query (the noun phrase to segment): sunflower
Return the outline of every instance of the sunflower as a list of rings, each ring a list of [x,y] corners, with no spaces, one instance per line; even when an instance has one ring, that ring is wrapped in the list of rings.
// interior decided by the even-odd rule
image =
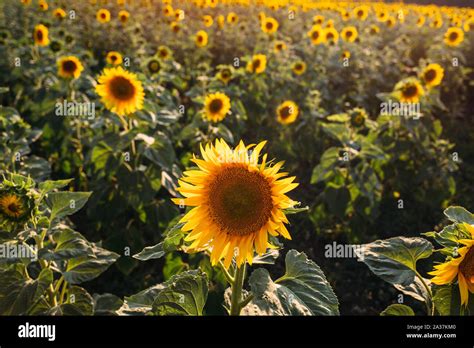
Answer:
[[[22,222],[26,222],[31,215],[34,208],[34,199],[28,196],[26,190],[17,188],[11,188],[7,189],[2,189],[0,192],[0,215],[4,220],[18,223]]]
[[[36,26],[35,26],[34,30],[34,34],[33,34],[35,45],[40,46],[45,46],[49,45],[50,42],[49,37],[49,31],[47,27],[41,24]]]
[[[276,41],[275,40],[274,47],[274,51],[275,53],[279,53],[287,49],[287,46],[285,42],[280,40]]]
[[[49,7],[47,2],[44,0],[40,0],[38,3],[39,9],[42,11],[47,11]]]
[[[213,25],[214,21],[212,17],[213,16],[208,15],[204,15],[203,18],[203,22],[205,27],[211,27]]]
[[[205,47],[208,43],[208,35],[206,31],[201,30],[197,32],[195,36],[195,42],[198,47]]]
[[[307,34],[309,38],[310,38],[313,45],[318,45],[324,43],[325,41],[324,29],[318,25],[316,25],[312,27],[312,28]]]
[[[31,4],[31,0],[21,0],[21,3],[26,6]]]
[[[270,34],[274,33],[278,30],[279,24],[277,20],[271,17],[266,17],[262,20],[261,25],[261,27],[262,31],[268,34]]]
[[[171,54],[171,50],[166,46],[159,46],[157,52],[158,57],[163,60],[166,60],[170,58],[172,53]]]
[[[430,27],[435,28],[441,28],[443,25],[443,21],[441,17],[437,17],[430,23]]]
[[[457,241],[464,246],[458,249],[457,252],[459,257],[450,259],[444,263],[434,266],[435,270],[428,274],[435,276],[431,280],[432,283],[439,285],[451,284],[455,279],[457,277],[461,300],[462,305],[467,305],[469,301],[469,293],[474,293],[474,226],[466,223],[462,223],[466,230],[470,233],[471,237],[470,239],[461,239]]]
[[[307,67],[305,62],[301,61],[297,61],[292,65],[292,69],[293,73],[297,75],[301,75],[306,71]]]
[[[171,5],[167,4],[167,5],[163,7],[162,12],[164,16],[169,17],[173,16],[174,15],[174,11]]]
[[[426,21],[426,18],[424,16],[420,15],[418,18],[416,23],[417,27],[422,27]]]
[[[107,54],[106,59],[107,63],[115,66],[120,65],[123,63],[123,59],[122,55],[118,52],[114,51],[112,51]]]
[[[351,55],[350,51],[346,50],[344,50],[341,54],[341,58],[342,60],[346,59],[350,59]]]
[[[110,21],[111,16],[110,12],[106,9],[99,9],[96,14],[96,18],[99,23],[106,23]]]
[[[233,71],[232,67],[228,66],[221,68],[219,72],[217,73],[216,77],[224,83],[226,84],[232,79]]]
[[[224,27],[225,23],[225,17],[223,15],[219,15],[217,18],[217,24],[220,30],[221,29]]]
[[[396,18],[392,16],[390,16],[385,22],[385,25],[386,23],[387,27],[392,28],[395,26],[396,22]]]
[[[121,23],[124,24],[128,22],[130,15],[130,13],[129,12],[125,10],[121,10],[118,14],[118,17]]]
[[[259,74],[264,72],[266,68],[267,59],[265,55],[261,54],[257,54],[252,57],[252,58],[247,64],[246,68],[248,72]]]
[[[357,39],[358,35],[357,28],[353,26],[347,26],[349,27],[345,27],[341,32],[341,36],[343,40],[349,42],[353,42]]]
[[[329,44],[334,44],[338,42],[339,38],[339,34],[336,29],[331,27],[332,28],[326,28],[324,31],[325,42]]]
[[[423,70],[421,74],[421,78],[424,82],[427,87],[429,88],[434,87],[440,85],[444,75],[444,70],[440,65],[436,63],[431,63],[433,64],[430,64]]]
[[[299,109],[297,105],[293,101],[287,100],[278,106],[276,113],[277,113],[277,121],[282,124],[286,125],[295,122],[299,115]]]
[[[69,79],[71,78],[75,79],[79,78],[84,68],[82,64],[79,59],[73,56],[66,56],[58,59],[57,63],[58,67],[58,75],[63,78]]]
[[[467,32],[471,31],[474,26],[474,18],[469,18],[471,19],[466,20],[463,25],[463,28],[465,32]]]
[[[144,94],[144,90],[142,84],[134,73],[131,73],[120,67],[108,68],[104,69],[103,73],[98,79],[99,84],[96,87],[96,93],[100,96],[102,101],[109,110],[120,116],[128,115],[143,108]]]
[[[348,112],[350,119],[350,121],[351,125],[358,128],[363,126],[368,116],[365,110],[361,108],[354,108]]]
[[[223,120],[226,116],[230,110],[231,105],[229,97],[222,93],[218,92],[216,93],[208,94],[205,98],[204,105],[204,109],[203,118],[209,121],[214,122],[219,122]]]
[[[315,15],[313,18],[313,25],[322,25],[325,19],[324,16],[320,15]]]
[[[227,23],[232,24],[236,24],[238,20],[238,17],[236,13],[232,12],[227,15]]]
[[[199,169],[186,171],[180,181],[178,191],[185,197],[172,200],[177,204],[193,207],[179,222],[184,223],[182,230],[189,233],[184,239],[192,243],[189,248],[196,251],[209,250],[212,265],[216,265],[221,259],[225,268],[229,268],[234,257],[238,268],[246,262],[253,263],[254,251],[259,255],[264,254],[268,248],[274,247],[269,243],[269,235],[274,236],[280,235],[288,239],[292,239],[285,225],[288,221],[284,210],[297,205],[285,194],[298,186],[294,181],[295,177],[284,178],[288,173],[278,173],[284,162],[275,163],[272,167],[267,162],[267,154],[259,161],[260,153],[266,142],[247,146],[241,141],[235,149],[230,148],[224,140],[216,140],[215,145],[210,144],[200,148],[203,160],[195,157],[191,160],[197,165]]]
[[[364,21],[367,19],[368,15],[368,10],[367,6],[359,6],[355,8],[354,8],[353,12],[356,18],[357,18],[360,20]]]
[[[66,12],[61,8],[56,8],[52,13],[54,17],[61,20],[65,18],[66,16]]]
[[[160,71],[161,67],[160,61],[154,58],[151,58],[147,63],[147,69],[149,73],[153,75],[154,74],[158,73]]]
[[[170,23],[171,30],[175,33],[179,33],[181,30],[181,26],[178,22],[174,21]]]
[[[464,32],[462,29],[455,27],[450,27],[446,32],[444,36],[444,41],[446,45],[453,47],[459,46],[463,41],[464,39]]]
[[[375,35],[379,33],[380,32],[380,28],[376,25],[371,25],[369,28],[369,32],[371,35]]]
[[[379,10],[376,14],[377,21],[382,22],[388,21],[389,15],[387,11],[382,9],[383,10]]]
[[[418,80],[414,78],[409,78],[398,82],[395,86],[395,94],[401,102],[408,103],[415,103],[419,102],[419,98],[424,95],[424,91],[422,86]]]

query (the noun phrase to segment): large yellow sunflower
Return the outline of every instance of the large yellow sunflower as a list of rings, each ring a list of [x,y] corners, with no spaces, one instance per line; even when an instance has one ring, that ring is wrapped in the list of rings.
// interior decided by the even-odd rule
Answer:
[[[422,86],[420,82],[415,78],[411,78],[400,81],[396,84],[394,89],[395,94],[401,102],[406,103],[418,103],[420,98],[420,97],[424,95],[424,91]]]
[[[35,27],[33,35],[35,45],[40,46],[45,46],[49,45],[50,42],[49,37],[49,31],[47,27],[41,24],[36,26]]]
[[[431,88],[440,85],[442,81],[444,74],[444,70],[440,65],[436,63],[431,63],[433,64],[430,64],[423,70],[421,74],[421,78],[424,82],[426,87]]]
[[[326,39],[324,33],[324,29],[320,26],[315,24],[307,34],[309,38],[310,38],[313,45],[318,45],[324,43]]]
[[[282,124],[286,125],[295,122],[298,117],[299,113],[299,109],[296,103],[292,102],[294,101],[287,100],[278,106],[277,111],[277,121]]]
[[[222,140],[216,140],[215,145],[209,144],[201,148],[202,160],[195,157],[191,160],[197,165],[199,169],[186,171],[180,181],[178,191],[185,197],[172,200],[177,204],[193,207],[181,220],[184,225],[181,230],[188,232],[185,240],[191,242],[190,249],[195,251],[210,250],[212,265],[216,265],[220,260],[224,260],[224,267],[229,268],[234,257],[238,268],[246,262],[253,263],[254,251],[261,256],[272,246],[269,242],[269,235],[276,236],[280,235],[288,239],[292,239],[285,225],[288,221],[283,209],[291,208],[297,203],[285,195],[299,185],[294,183],[295,177],[284,178],[289,173],[278,173],[284,162],[275,163],[272,167],[267,162],[267,154],[260,159],[260,153],[266,142],[247,146],[242,142],[233,150]]]
[[[446,45],[453,47],[459,46],[463,41],[464,39],[464,31],[461,29],[457,27],[450,27],[446,32],[444,36],[444,41]]]
[[[96,87],[96,93],[100,96],[102,101],[109,110],[120,116],[128,115],[143,108],[144,94],[144,90],[142,84],[138,79],[136,75],[125,70],[121,67],[116,67],[114,68],[108,68],[104,69],[103,73],[98,79],[99,84]]]
[[[270,34],[274,33],[278,30],[279,24],[277,20],[271,17],[266,17],[262,20],[261,24],[261,28],[263,32]]]
[[[337,43],[339,39],[339,35],[338,31],[334,28],[332,27],[328,27],[330,28],[326,28],[324,31],[325,42],[329,44],[333,44]]]
[[[110,21],[111,15],[109,10],[105,9],[99,9],[96,14],[96,18],[99,23],[106,23]]]
[[[353,42],[357,39],[358,35],[358,32],[356,27],[352,26],[350,26],[343,28],[343,30],[341,32],[341,36],[343,40],[349,42]]]
[[[73,56],[66,56],[58,59],[57,63],[58,67],[58,74],[59,76],[67,79],[71,78],[78,79],[84,69],[82,64],[79,59]]]
[[[264,72],[266,68],[267,59],[265,55],[261,54],[257,54],[252,57],[252,58],[247,64],[246,68],[248,72],[259,74]]]
[[[429,273],[430,275],[434,275],[435,277],[431,279],[432,283],[439,285],[451,284],[457,277],[461,300],[462,305],[468,305],[469,293],[474,293],[474,226],[464,223],[463,225],[471,235],[471,239],[462,239],[458,241],[460,244],[465,245],[457,250],[459,257],[450,260],[444,263],[434,266],[435,270]]]
[[[208,43],[208,35],[206,31],[201,30],[197,32],[195,36],[195,42],[198,47],[205,47]]]
[[[229,97],[223,93],[217,92],[218,93],[213,93],[206,96],[204,104],[204,110],[203,117],[208,120],[214,122],[219,122],[223,120],[226,116],[230,110],[231,105]]]

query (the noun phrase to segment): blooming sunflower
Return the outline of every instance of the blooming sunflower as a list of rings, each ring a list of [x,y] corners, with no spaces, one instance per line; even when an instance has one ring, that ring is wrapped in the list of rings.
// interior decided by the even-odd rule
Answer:
[[[203,118],[209,121],[214,122],[219,122],[223,120],[226,116],[230,110],[231,105],[229,97],[223,93],[218,92],[216,93],[209,94],[205,97]]]
[[[322,25],[325,19],[324,16],[320,15],[315,15],[313,18],[313,25]]]
[[[459,46],[463,41],[464,39],[464,31],[461,29],[457,27],[450,27],[446,32],[444,36],[444,41],[446,45],[453,47]]]
[[[278,106],[277,111],[277,121],[282,124],[286,125],[295,122],[299,115],[299,109],[297,105],[293,101],[287,100]]]
[[[422,86],[418,80],[414,78],[409,78],[398,82],[395,86],[395,94],[401,102],[408,103],[416,103],[419,101],[420,97],[424,95],[424,91]]]
[[[171,30],[175,33],[179,33],[181,30],[181,26],[178,22],[174,21],[170,23]]]
[[[106,23],[110,21],[111,16],[110,12],[106,9],[99,9],[96,14],[96,18],[99,23]]]
[[[330,28],[326,28],[324,31],[324,34],[325,42],[329,44],[334,44],[338,42],[339,38],[339,34],[337,30],[335,28],[331,27]]]
[[[118,14],[118,17],[121,23],[124,24],[128,22],[130,15],[130,13],[129,12],[125,10],[121,10]]]
[[[279,53],[287,49],[287,46],[285,42],[279,40],[274,43],[274,51],[275,53]]]
[[[324,43],[325,41],[324,29],[320,26],[315,24],[307,34],[309,38],[310,38],[313,45],[318,45]]]
[[[238,19],[238,17],[236,13],[232,12],[227,15],[227,23],[232,24],[233,24],[237,23]]]
[[[259,255],[264,254],[268,248],[274,247],[269,243],[269,235],[276,236],[280,235],[287,239],[291,237],[285,225],[289,223],[284,211],[298,204],[285,194],[298,186],[294,181],[295,177],[285,178],[289,173],[278,173],[284,162],[275,163],[272,167],[267,162],[266,153],[260,163],[260,153],[266,142],[247,146],[242,142],[234,149],[230,148],[224,140],[216,140],[215,145],[210,144],[201,149],[202,160],[195,157],[191,160],[197,165],[199,169],[186,171],[180,181],[178,191],[185,197],[172,200],[177,204],[193,207],[179,222],[184,223],[182,230],[188,233],[184,240],[191,242],[190,250],[209,250],[212,265],[216,265],[220,260],[224,260],[224,267],[229,268],[234,257],[238,268],[246,262],[253,263],[254,251]]]
[[[35,45],[40,46],[45,46],[49,45],[50,42],[49,37],[49,31],[47,27],[41,24],[36,26],[35,25],[33,36],[35,44]]]
[[[371,25],[369,28],[369,32],[371,35],[375,35],[379,33],[380,32],[380,28],[376,25]]]
[[[52,13],[55,18],[60,19],[60,20],[65,18],[66,16],[66,12],[61,8],[57,8],[52,12],[54,13]]]
[[[219,15],[217,18],[217,24],[220,30],[221,29],[224,27],[225,23],[225,17],[223,15]]]
[[[203,18],[203,22],[205,27],[211,27],[213,25],[214,21],[211,15],[204,15]]]
[[[106,59],[107,63],[115,66],[120,65],[123,63],[123,59],[122,55],[118,52],[114,51],[112,51],[107,54]]]
[[[344,50],[341,54],[341,60],[348,59],[350,59],[351,55],[350,51],[346,50]]]
[[[170,58],[171,56],[171,50],[166,46],[159,46],[157,52],[158,57],[163,60],[166,60]]]
[[[99,84],[96,87],[96,93],[100,96],[102,101],[109,110],[120,116],[128,115],[143,108],[144,94],[144,90],[142,84],[134,73],[131,73],[120,67],[106,68],[98,79]]]
[[[219,72],[217,73],[216,77],[224,83],[226,84],[232,79],[233,71],[232,67],[228,66],[221,68]]]
[[[160,61],[154,58],[151,58],[147,63],[147,69],[149,73],[153,75],[154,74],[158,73],[160,71],[161,67]]]
[[[292,65],[292,69],[293,73],[297,75],[301,75],[305,72],[307,67],[305,62],[301,61],[297,61]]]
[[[444,70],[440,65],[436,63],[431,63],[433,64],[430,64],[423,70],[421,74],[421,78],[424,82],[426,87],[431,88],[440,85],[444,75]]]
[[[267,59],[265,55],[261,54],[258,54],[253,56],[251,60],[248,62],[246,67],[247,71],[252,73],[259,74],[264,72],[266,68]]]
[[[358,35],[357,28],[353,26],[349,26],[344,28],[343,29],[341,32],[341,36],[343,40],[349,42],[353,42],[357,39]]]
[[[278,30],[279,24],[277,20],[271,17],[266,17],[262,20],[261,25],[261,27],[262,31],[268,34],[270,34],[274,33]]]
[[[458,249],[457,252],[459,256],[443,263],[435,266],[435,270],[428,274],[433,275],[436,276],[430,280],[433,283],[439,285],[451,284],[455,279],[457,277],[461,300],[462,305],[467,305],[469,300],[469,293],[474,293],[474,226],[464,223],[463,225],[471,235],[471,239],[461,239],[457,241],[464,246]]]
[[[421,27],[425,24],[426,20],[425,16],[421,15],[418,18],[416,23],[417,27]]]
[[[366,112],[363,108],[355,108],[351,110],[348,113],[350,117],[350,122],[352,126],[357,127],[362,127],[365,123],[365,122],[368,117],[368,116]]]
[[[49,7],[48,3],[44,0],[40,0],[38,3],[39,9],[42,11],[47,11]]]
[[[201,30],[197,32],[195,36],[195,42],[198,47],[205,47],[208,43],[208,36],[207,32]]]
[[[34,199],[28,196],[25,190],[20,189],[16,188],[11,188],[0,191],[0,216],[7,221],[16,222],[26,222],[31,215],[34,208]]]
[[[357,6],[359,7],[354,8],[353,12],[356,18],[357,18],[360,20],[364,21],[367,19],[368,15],[368,7],[366,6]]]
[[[84,69],[82,64],[79,59],[73,56],[66,56],[58,59],[57,63],[58,67],[58,75],[63,78],[70,79],[70,78],[77,79],[81,74]]]

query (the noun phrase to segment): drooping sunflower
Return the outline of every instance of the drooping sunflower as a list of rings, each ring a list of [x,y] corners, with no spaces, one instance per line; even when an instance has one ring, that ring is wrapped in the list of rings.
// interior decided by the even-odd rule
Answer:
[[[203,22],[205,27],[211,27],[213,25],[214,21],[211,15],[204,15],[203,18]]]
[[[285,42],[280,40],[276,41],[275,40],[274,47],[274,51],[275,53],[279,53],[287,49],[287,46]]]
[[[349,26],[344,28],[343,29],[341,32],[341,36],[343,40],[349,42],[353,42],[357,39],[358,35],[357,28],[353,26]]]
[[[56,8],[52,13],[54,17],[60,20],[64,19],[66,16],[66,12],[61,8]]]
[[[0,217],[8,221],[18,223],[26,222],[30,217],[35,205],[33,198],[28,196],[26,190],[18,188],[8,188],[0,190]]]
[[[195,157],[191,160],[197,165],[199,169],[186,171],[180,181],[178,190],[185,198],[172,199],[176,204],[194,207],[179,221],[185,225],[181,229],[189,233],[184,239],[192,243],[189,248],[196,251],[209,250],[212,265],[216,265],[221,259],[225,268],[229,268],[235,255],[236,266],[240,267],[245,262],[252,263],[255,251],[258,255],[264,254],[268,248],[274,247],[269,243],[269,235],[274,236],[280,235],[287,239],[291,237],[285,225],[289,223],[284,210],[297,205],[285,194],[298,186],[294,181],[296,177],[286,177],[289,173],[279,173],[284,162],[278,162],[272,166],[267,163],[266,153],[260,162],[260,153],[266,142],[247,146],[242,142],[234,149],[230,148],[224,140],[216,140],[215,145],[209,144],[201,148],[202,160]]]
[[[123,63],[123,59],[122,55],[118,52],[114,51],[112,51],[107,54],[106,59],[107,63],[114,66],[120,65]]]
[[[118,14],[118,17],[121,23],[124,24],[128,22],[130,15],[130,13],[129,12],[125,10],[120,10]]]
[[[223,93],[218,92],[216,93],[208,94],[205,98],[204,104],[203,117],[205,119],[212,122],[220,122],[226,117],[230,110],[231,106],[229,97]]]
[[[35,25],[33,36],[35,44],[35,45],[40,46],[45,46],[49,45],[50,42],[49,37],[49,31],[47,27],[41,24],[36,26]]]
[[[299,109],[296,103],[290,100],[287,100],[278,106],[276,113],[277,115],[277,121],[282,124],[287,125],[292,123],[295,122],[299,115]]]
[[[75,79],[79,78],[84,68],[81,62],[77,57],[71,56],[65,56],[58,59],[57,63],[58,67],[58,75],[63,78],[70,79],[72,78]]]
[[[444,74],[444,70],[440,65],[436,63],[431,63],[433,64],[429,64],[426,68],[424,68],[421,74],[421,78],[423,81],[426,87],[431,88],[440,85],[442,81]]]
[[[471,234],[471,239],[461,239],[457,241],[464,246],[458,249],[457,253],[459,257],[450,259],[444,263],[434,266],[435,270],[428,274],[435,276],[431,280],[432,283],[439,285],[451,284],[457,278],[462,305],[467,305],[469,301],[469,293],[474,293],[474,226],[464,223],[463,224],[464,228]]]
[[[138,80],[136,74],[126,71],[120,66],[118,67],[110,68],[106,68],[98,79],[99,84],[96,87],[96,93],[100,96],[102,101],[109,110],[120,116],[132,114],[134,112],[143,108],[144,94],[144,90],[141,81]]]
[[[208,43],[208,35],[206,31],[201,30],[197,32],[195,36],[195,42],[198,47],[205,47]]]
[[[267,59],[265,55],[261,54],[257,54],[252,57],[252,58],[247,64],[246,68],[248,72],[252,73],[259,74],[264,72],[266,68]]]
[[[324,34],[324,30],[321,26],[317,25],[316,25],[311,28],[311,29],[307,34],[309,38],[310,38],[313,45],[318,45],[324,43],[326,39]]]
[[[446,45],[453,47],[459,46],[463,41],[464,39],[464,32],[461,28],[455,27],[450,27],[446,32],[444,36],[444,41]]]
[[[166,46],[159,46],[157,51],[157,55],[160,59],[165,60],[166,60],[170,58],[172,54],[170,49]]]
[[[335,44],[338,42],[339,38],[339,34],[337,30],[336,29],[331,27],[332,28],[327,28],[324,30],[324,34],[325,42],[329,44]]]
[[[107,23],[110,21],[111,15],[109,10],[105,9],[99,9],[96,14],[96,18],[99,23]]]
[[[293,63],[292,68],[293,73],[297,75],[301,75],[306,71],[307,67],[306,63],[302,61],[298,61]]]
[[[414,78],[409,78],[398,82],[395,86],[394,93],[402,103],[418,103],[420,98],[420,97],[424,95],[424,91],[422,86],[418,79]]]
[[[148,72],[152,75],[157,73],[160,71],[161,67],[160,61],[159,60],[155,58],[151,58],[147,63],[147,68]]]
[[[262,31],[268,34],[272,34],[276,32],[278,29],[279,25],[278,21],[274,18],[270,17],[266,17],[262,20],[261,25],[261,27]]]

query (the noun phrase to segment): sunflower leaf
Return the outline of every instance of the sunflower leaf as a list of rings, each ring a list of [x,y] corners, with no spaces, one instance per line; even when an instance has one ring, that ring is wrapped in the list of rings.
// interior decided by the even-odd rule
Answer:
[[[379,314],[382,316],[414,316],[415,314],[412,308],[408,306],[401,304],[393,304],[389,306],[388,306],[384,311]]]
[[[460,206],[449,206],[444,212],[444,214],[448,217],[450,221],[457,223],[462,223],[464,222],[473,225],[474,223],[474,214],[471,213],[464,208]]]

